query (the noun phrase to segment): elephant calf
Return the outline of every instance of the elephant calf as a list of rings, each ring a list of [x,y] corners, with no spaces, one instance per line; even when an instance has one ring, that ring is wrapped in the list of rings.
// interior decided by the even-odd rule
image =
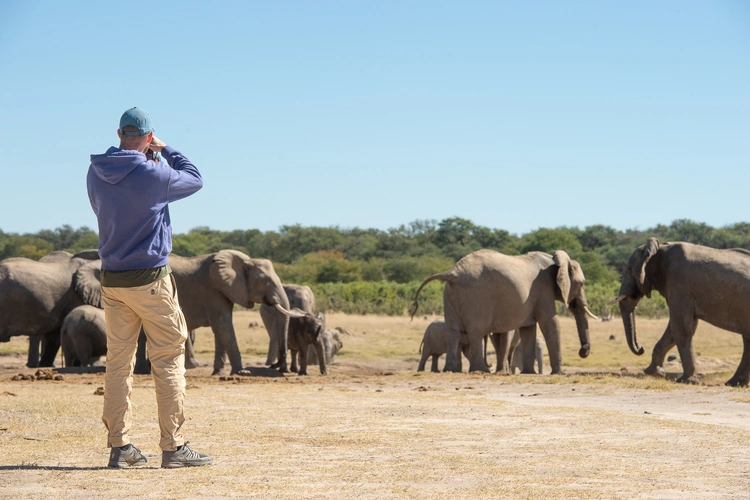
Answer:
[[[447,352],[447,344],[449,331],[443,318],[438,318],[428,325],[423,337],[422,343],[420,347],[422,354],[417,371],[424,371],[426,362],[429,357],[432,357],[431,372],[438,372],[438,361],[440,357]],[[461,335],[460,340],[460,347],[463,353],[468,357],[469,342],[467,335]],[[460,372],[462,368],[461,355],[459,355],[458,364]]]
[[[291,371],[296,372],[300,375],[307,375],[307,354],[308,346],[312,346],[316,352],[321,374],[328,375],[323,343],[323,333],[325,330],[325,324],[323,314],[314,315],[310,313],[305,313],[297,308],[291,311],[296,314],[300,314],[301,317],[291,317],[289,325],[288,346],[292,358]]]
[[[325,357],[326,365],[332,364],[335,356],[343,346],[340,334],[337,330],[332,330],[326,329],[321,336]],[[318,364],[318,359],[314,345],[309,345],[307,352],[307,364]]]
[[[107,353],[106,327],[104,314],[104,310],[88,305],[82,305],[74,309],[65,317],[61,329],[61,343],[66,366],[91,366]]]

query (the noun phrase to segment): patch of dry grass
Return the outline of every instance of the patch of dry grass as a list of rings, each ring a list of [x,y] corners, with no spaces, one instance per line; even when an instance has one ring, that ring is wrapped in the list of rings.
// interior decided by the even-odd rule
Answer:
[[[110,470],[101,468],[107,459],[104,430],[99,418],[103,398],[92,394],[99,380],[94,375],[70,377],[78,382],[0,382],[0,393],[10,389],[16,396],[0,396],[1,498],[85,498],[122,496],[154,498],[355,498],[474,498],[501,494],[505,498],[654,498],[679,493],[682,498],[733,494],[739,499],[750,487],[746,472],[750,459],[746,446],[750,432],[688,422],[666,421],[650,415],[633,416],[614,411],[546,405],[532,407],[503,400],[499,390],[513,378],[450,374],[400,374],[390,376],[260,379],[224,384],[213,378],[190,378],[185,431],[197,449],[214,455],[217,463],[210,467],[175,471],[158,469],[158,432],[153,389],[149,377],[137,377],[133,397],[135,408],[134,441],[148,454],[149,468]],[[540,389],[526,386],[529,393]]]

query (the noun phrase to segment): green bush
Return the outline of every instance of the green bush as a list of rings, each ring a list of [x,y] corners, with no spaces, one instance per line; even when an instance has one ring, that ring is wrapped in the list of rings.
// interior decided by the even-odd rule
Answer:
[[[323,311],[340,312],[351,314],[381,314],[394,316],[406,314],[414,299],[414,295],[421,282],[417,281],[402,284],[384,281],[378,282],[361,282],[309,284],[315,295],[318,308]],[[420,293],[418,314],[443,314],[443,282],[432,282],[425,286]]]

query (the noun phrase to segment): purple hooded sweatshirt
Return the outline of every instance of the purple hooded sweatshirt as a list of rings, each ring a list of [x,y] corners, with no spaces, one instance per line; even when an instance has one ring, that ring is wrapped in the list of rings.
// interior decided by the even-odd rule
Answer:
[[[202,178],[197,168],[177,150],[165,145],[161,153],[168,163],[147,160],[145,153],[112,147],[100,155],[92,155],[87,177],[87,186],[90,203],[98,219],[99,239],[99,253],[102,260],[102,270],[121,271],[156,268],[166,265],[172,248],[172,235],[168,203],[182,199],[198,191],[203,185]]]

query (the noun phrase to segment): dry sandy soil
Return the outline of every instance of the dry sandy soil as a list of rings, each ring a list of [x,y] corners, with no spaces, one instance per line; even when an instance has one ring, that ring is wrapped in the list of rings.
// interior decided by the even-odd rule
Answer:
[[[198,332],[199,369],[189,370],[185,432],[195,448],[216,457],[211,467],[177,470],[161,470],[153,384],[148,376],[136,376],[134,387],[135,423],[131,438],[149,457],[149,466],[126,470],[108,470],[104,430],[100,418],[102,397],[93,393],[102,383],[102,374],[66,375],[63,381],[11,381],[12,374],[35,372],[23,367],[25,338],[0,345],[6,354],[0,357],[0,498],[291,498],[463,498],[496,497],[516,499],[750,498],[750,391],[718,385],[732,375],[741,354],[741,338],[702,324],[695,341],[703,385],[684,386],[639,375],[649,359],[628,353],[619,321],[592,324],[592,356],[578,360],[574,323],[563,319],[566,376],[417,373],[418,345],[429,318],[415,319],[329,315],[328,325],[345,327],[344,348],[326,378],[309,369],[310,377],[284,376],[263,368],[267,338],[263,328],[247,328],[259,315],[243,310],[234,318],[244,359],[255,375],[225,382],[210,376],[213,341],[207,329]],[[648,352],[667,322],[640,320],[639,335]],[[680,372],[679,361],[667,365],[671,379]]]

